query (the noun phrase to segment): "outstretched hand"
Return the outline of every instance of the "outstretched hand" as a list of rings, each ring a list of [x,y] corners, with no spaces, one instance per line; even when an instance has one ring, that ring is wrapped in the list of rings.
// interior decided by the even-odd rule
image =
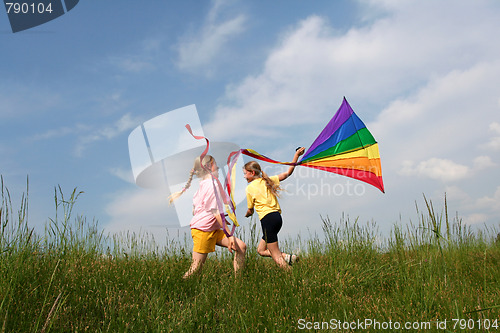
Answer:
[[[227,247],[231,254],[232,252],[233,254],[233,250],[236,250],[235,241],[234,236],[230,236],[232,237],[228,237],[228,241],[229,241],[228,247]]]
[[[300,147],[296,149],[296,153],[295,153],[297,157],[298,157],[304,154],[305,153],[305,149],[304,147]]]
[[[280,182],[284,180],[290,176],[293,172],[300,156],[304,154],[305,150],[304,146],[299,148],[297,148],[292,161],[292,164],[287,171],[282,173],[278,175],[278,178]]]

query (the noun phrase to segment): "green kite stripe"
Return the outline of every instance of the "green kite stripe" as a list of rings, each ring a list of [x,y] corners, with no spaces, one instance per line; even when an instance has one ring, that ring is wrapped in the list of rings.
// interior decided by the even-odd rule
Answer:
[[[363,128],[358,131],[349,137],[341,141],[334,146],[311,157],[305,160],[300,161],[303,162],[308,162],[312,161],[326,157],[329,157],[350,152],[357,149],[365,147],[370,146],[376,143],[374,138],[367,128]]]

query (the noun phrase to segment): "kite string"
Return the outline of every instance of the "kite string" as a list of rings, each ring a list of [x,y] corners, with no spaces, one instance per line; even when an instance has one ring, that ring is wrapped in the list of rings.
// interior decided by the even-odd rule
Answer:
[[[294,166],[300,165],[300,162],[295,163],[291,162],[282,162],[274,160],[255,151],[251,149],[241,149],[241,152],[246,155],[263,161],[275,164]]]

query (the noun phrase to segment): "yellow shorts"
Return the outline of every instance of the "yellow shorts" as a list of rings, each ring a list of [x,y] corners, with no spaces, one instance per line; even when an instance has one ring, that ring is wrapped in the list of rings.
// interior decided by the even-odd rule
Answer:
[[[193,251],[200,253],[207,253],[214,252],[216,243],[226,237],[225,233],[221,229],[213,231],[203,231],[196,229],[191,229],[191,232],[193,240]]]

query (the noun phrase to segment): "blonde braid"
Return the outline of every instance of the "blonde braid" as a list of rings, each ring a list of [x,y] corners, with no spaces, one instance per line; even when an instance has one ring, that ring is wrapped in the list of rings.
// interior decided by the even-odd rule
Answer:
[[[193,169],[191,169],[188,180],[182,190],[171,194],[168,198],[169,200],[169,204],[171,204],[183,194],[186,190],[190,188],[192,180],[195,174],[195,170]]]
[[[182,190],[174,193],[169,196],[169,204],[171,204],[178,198],[187,190],[190,188],[193,179],[195,175],[201,179],[207,172],[202,166],[208,167],[206,166],[211,166],[214,160],[212,156],[206,155],[203,159],[203,161],[201,161],[200,157],[197,157],[194,162],[194,167],[191,169],[188,180],[186,184]],[[202,165],[203,162],[203,166]]]

